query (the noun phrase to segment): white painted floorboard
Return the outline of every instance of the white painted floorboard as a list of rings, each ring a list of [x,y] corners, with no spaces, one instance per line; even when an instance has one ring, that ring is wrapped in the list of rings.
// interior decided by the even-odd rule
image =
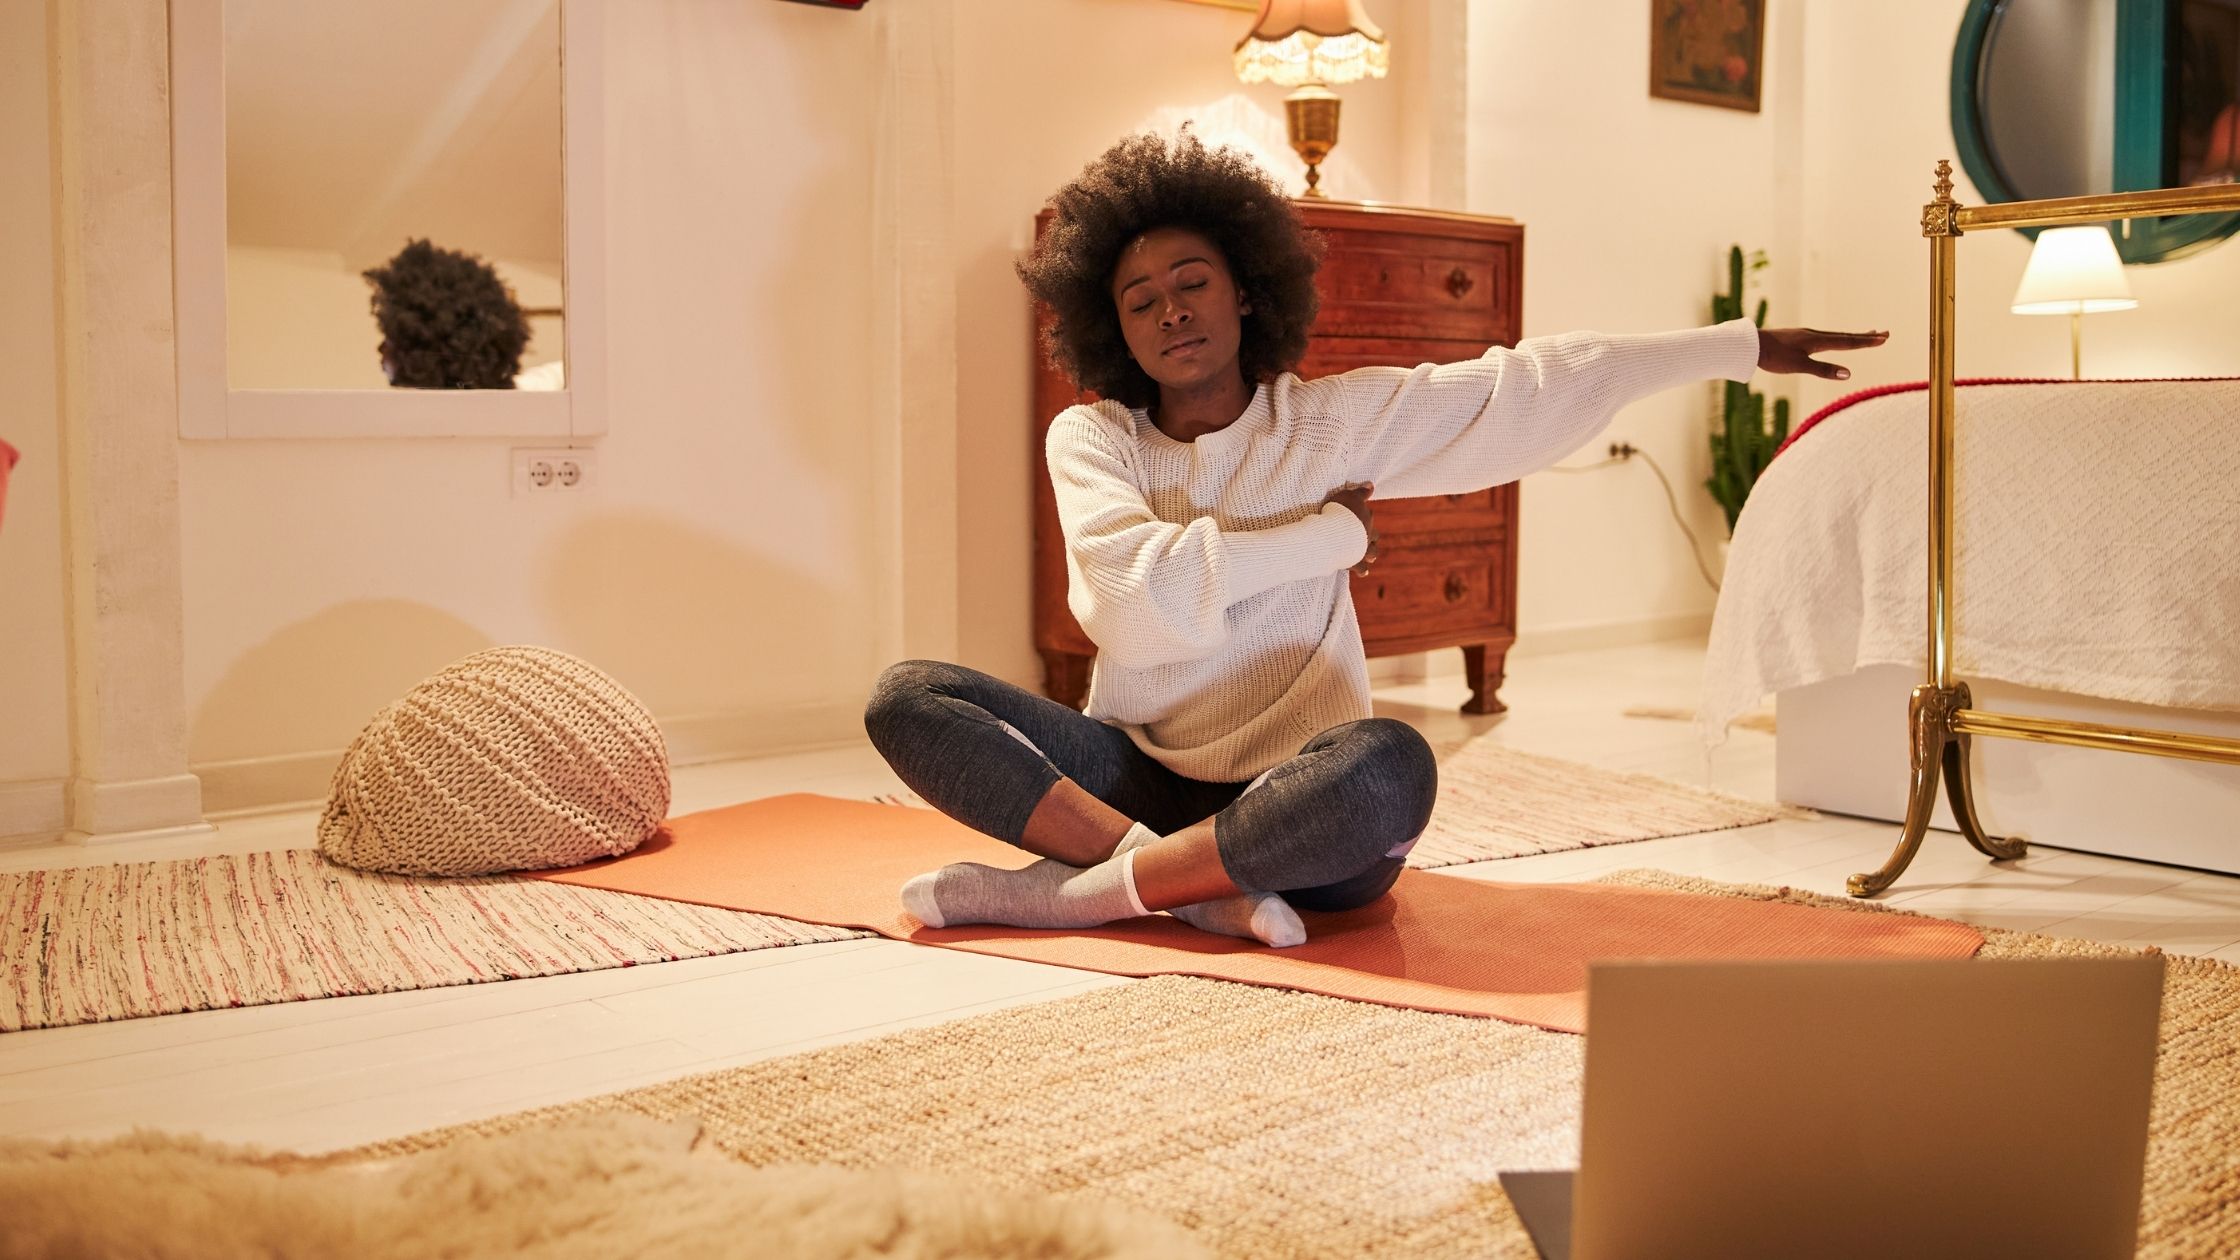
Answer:
[[[312,1152],[531,1107],[546,1105],[1126,982],[1089,973],[878,940],[859,940],[494,984],[218,1011],[0,1035],[0,1134],[91,1138],[148,1126]],[[2240,878],[2040,848],[2007,869],[1990,866],[1954,835],[1934,832],[1888,902],[1977,924],[2148,945],[2240,962]],[[1410,721],[1435,739],[1477,732],[1527,751],[1701,784],[1707,765],[1690,723],[1622,716],[1630,706],[1692,707],[1703,661],[1700,644],[1668,643],[1513,660],[1501,717],[1467,719],[1454,710],[1467,693],[1457,676],[1379,689],[1378,711]],[[1628,867],[1651,867],[1726,881],[1784,884],[1840,896],[1846,875],[1881,863],[1897,831],[1888,823],[1829,817],[1454,868],[1451,873],[1502,880],[1582,881]],[[680,813],[792,790],[861,798],[901,786],[866,744],[794,755],[678,769],[674,805]],[[0,872],[310,845],[315,817],[297,813],[228,820],[213,837],[85,849],[55,845],[0,851]],[[1763,799],[1773,791],[1773,739],[1739,730],[1709,763],[1710,786]]]

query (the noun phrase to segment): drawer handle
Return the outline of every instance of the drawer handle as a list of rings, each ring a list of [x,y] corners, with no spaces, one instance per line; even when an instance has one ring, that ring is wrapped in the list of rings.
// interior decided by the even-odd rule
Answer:
[[[1380,600],[1384,599],[1386,595],[1386,588],[1384,584],[1380,582],[1376,588],[1376,597]]]
[[[1446,578],[1444,592],[1446,600],[1451,603],[1460,601],[1467,592],[1467,585],[1460,573],[1449,573]]]
[[[1475,280],[1464,267],[1457,265],[1446,279],[1446,289],[1455,300],[1460,300],[1475,287]]]

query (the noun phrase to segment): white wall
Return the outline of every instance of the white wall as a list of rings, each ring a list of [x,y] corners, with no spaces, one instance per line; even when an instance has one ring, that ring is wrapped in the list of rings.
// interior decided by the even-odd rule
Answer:
[[[1811,246],[1804,278],[1811,317],[1891,328],[1894,337],[1886,352],[1858,359],[1855,378],[1841,387],[1813,381],[1802,393],[1814,407],[1852,388],[1927,375],[1927,250],[1917,228],[1922,204],[1931,199],[1935,160],[1956,155],[1947,107],[1952,44],[1966,0],[1890,0],[1874,6],[1814,5],[1806,32],[1805,157],[1801,220]],[[2192,258],[2126,269],[2139,309],[2084,320],[2084,371],[2089,376],[2240,375],[2240,243],[2228,241]],[[1965,235],[1958,244],[1959,312],[1957,366],[1960,376],[2068,376],[2068,320],[2012,315],[2007,308],[2029,254],[2029,243],[2017,231]],[[1972,204],[1983,200],[1962,173],[1955,172],[1955,198]]]
[[[908,390],[894,390],[891,276],[874,261],[909,229],[892,173],[895,12],[666,0],[618,10],[608,37],[612,434],[596,445],[596,488],[575,497],[510,498],[507,443],[458,440],[183,443],[180,451],[187,725],[212,808],[318,794],[327,764],[375,708],[448,660],[491,642],[540,641],[587,656],[646,699],[688,756],[851,737],[867,683],[901,641],[895,574],[912,572],[890,464],[910,460]],[[1764,113],[1736,113],[1646,97],[1647,23],[1629,0],[1565,6],[1392,0],[1370,6],[1397,41],[1395,78],[1346,88],[1346,134],[1327,179],[1334,194],[1425,204],[1434,194],[1527,224],[1526,333],[1700,324],[1729,242],[1771,249],[1775,321],[1894,329],[1893,348],[1852,358],[1856,386],[1922,374],[1923,251],[1915,224],[1933,160],[1951,151],[1944,84],[1963,0],[1905,0],[1875,9],[1772,1]],[[953,122],[939,269],[953,286],[955,455],[955,525],[958,658],[1025,684],[1037,679],[1027,613],[1033,458],[1027,303],[1011,271],[1041,200],[1119,134],[1194,117],[1206,135],[1243,134],[1292,182],[1276,89],[1235,84],[1226,52],[1245,16],[1234,10],[1150,0],[978,0],[954,5],[941,56],[917,63]],[[0,425],[25,454],[0,544],[0,784],[68,773],[67,640],[58,485],[49,187],[36,178],[6,182],[0,254]],[[1521,611],[1527,638],[1554,645],[1698,626],[1712,604],[1640,464],[1525,487]],[[2231,304],[2240,250],[2228,245],[2199,258],[2131,272],[2143,310],[2091,321],[2087,364],[2109,374],[2240,372]],[[1963,372],[2061,372],[2064,329],[2003,312],[2027,247],[2003,232],[1963,242]],[[42,10],[17,4],[0,16],[0,162],[13,172],[45,170]],[[1700,532],[1716,537],[1717,512],[1701,489],[1709,389],[1675,392],[1627,410],[1613,429],[1666,463]],[[1430,37],[1467,21],[1467,46],[1442,63]],[[1807,406],[1840,390],[1803,387]]]
[[[1952,46],[1967,0],[1896,0],[1882,5],[1770,2],[1763,112],[1756,115],[1648,98],[1642,85],[1647,23],[1628,0],[1557,6],[1470,0],[1468,209],[1518,216],[1527,226],[1526,334],[1590,327],[1623,332],[1702,323],[1729,243],[1769,249],[1770,323],[1891,330],[1887,348],[1840,358],[1854,370],[1849,382],[1759,377],[1756,388],[1797,398],[1796,419],[1852,389],[1926,375],[1926,250],[1917,225],[1937,158],[1955,155],[1948,109]],[[1519,622],[1528,645],[1559,646],[1701,623],[1715,597],[1694,571],[1649,470],[1638,465],[1578,476],[1536,475],[1524,485]],[[2085,321],[2086,373],[2128,376],[2240,374],[2240,246],[2228,243],[2192,258],[2128,271],[2140,310]],[[2029,253],[2024,237],[2005,231],[1969,236],[1960,244],[1960,374],[2067,376],[2067,321],[2008,314],[2007,305]],[[1707,471],[1706,431],[1717,402],[1708,389],[1675,391],[1627,409],[1610,431],[1648,450],[1672,473],[1687,516],[1706,541],[1723,535],[1723,524],[1701,483]],[[1955,196],[1981,202],[1963,175]]]
[[[62,829],[62,781],[70,772],[68,701],[56,343],[46,60],[46,13],[40,4],[0,5],[0,172],[0,290],[0,435],[23,452],[21,462],[10,479],[6,520],[0,524],[0,836],[55,833]]]
[[[882,553],[864,459],[876,426],[863,343],[874,303],[868,257],[882,17],[787,4],[675,3],[618,5],[607,30],[610,435],[596,444],[596,488],[575,497],[509,498],[506,443],[453,440],[184,443],[182,506],[191,751],[214,810],[268,796],[323,792],[322,769],[378,706],[456,656],[493,642],[539,642],[582,655],[635,692],[668,727],[681,755],[837,739],[858,733],[861,704],[880,661]]]
[[[1517,217],[1526,227],[1524,333],[1529,336],[1583,329],[1637,333],[1709,323],[1711,294],[1724,286],[1728,246],[1768,250],[1775,267],[1794,272],[1799,262],[1785,236],[1782,169],[1794,142],[1782,114],[1797,86],[1780,53],[1803,14],[1798,0],[1772,0],[1762,112],[1751,113],[1648,97],[1649,27],[1644,6],[1625,0],[1552,5],[1469,0],[1468,210]],[[1528,647],[1560,646],[1667,632],[1704,624],[1716,597],[1694,567],[1649,468],[1639,462],[1585,475],[1536,474],[1521,487],[1520,635]],[[1707,545],[1724,535],[1723,520],[1701,484],[1708,472],[1707,427],[1718,406],[1711,386],[1667,392],[1623,410],[1610,431],[1650,453],[1670,473],[1687,516]],[[1825,324],[1853,318],[1848,311],[1800,307],[1771,279],[1772,323]],[[1570,461],[1600,458],[1600,441]]]
[[[1252,18],[1239,10],[1152,0],[971,0],[956,9],[954,254],[957,273],[960,658],[962,662],[1023,685],[1038,686],[1041,668],[1032,648],[1030,607],[1031,477],[1039,475],[1037,428],[1030,406],[1032,353],[1027,299],[1011,268],[1031,241],[1033,220],[1046,198],[1119,137],[1145,127],[1167,130],[1190,118],[1201,137],[1256,151],[1287,188],[1303,188],[1303,168],[1287,146],[1280,88],[1239,84],[1229,54]],[[1402,127],[1412,63],[1404,61],[1391,78],[1340,87],[1344,108],[1341,142],[1324,166],[1323,188],[1334,197],[1422,203],[1425,196],[1420,134]],[[1402,50],[1421,26],[1425,0],[1377,0],[1368,9]]]
[[[580,499],[509,499],[503,444],[447,441],[189,444],[183,467],[192,756],[215,808],[318,791],[325,767],[374,708],[435,667],[488,642],[532,640],[581,653],[638,692],[692,753],[849,737],[871,678],[893,645],[895,547],[876,463],[889,450],[876,355],[878,208],[882,46],[894,18],[790,6],[674,3],[619,13],[609,33],[612,434],[597,445],[599,490]],[[1246,142],[1296,185],[1277,89],[1238,84],[1227,53],[1250,16],[1237,10],[1150,0],[979,0],[956,6],[952,45],[956,358],[959,659],[1027,684],[1038,678],[1027,614],[1032,455],[1027,301],[1012,271],[1043,198],[1121,134],[1191,119],[1208,139]],[[1422,201],[1400,169],[1424,169],[1401,125],[1404,89],[1390,80],[1348,87],[1345,136],[1324,183],[1337,196]],[[1376,14],[1402,42],[1425,0],[1394,0]]]

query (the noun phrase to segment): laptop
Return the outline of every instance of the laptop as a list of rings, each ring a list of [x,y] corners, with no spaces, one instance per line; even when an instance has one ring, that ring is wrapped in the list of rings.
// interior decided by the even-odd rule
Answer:
[[[2163,971],[2160,954],[2108,959],[1595,964],[1590,970],[1580,1166],[1577,1172],[1502,1173],[1499,1179],[1545,1260],[1954,1257],[2117,1258],[2135,1254]]]

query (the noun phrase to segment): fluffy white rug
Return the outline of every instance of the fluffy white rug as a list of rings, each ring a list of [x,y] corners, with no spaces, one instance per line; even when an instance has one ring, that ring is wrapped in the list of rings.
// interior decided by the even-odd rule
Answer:
[[[858,1171],[816,1166],[752,1167],[692,1147],[699,1128],[610,1113],[561,1127],[468,1141],[419,1156],[373,1164],[310,1160],[149,1132],[102,1143],[0,1143],[0,1258],[352,1257],[364,1260],[493,1256],[559,1258],[652,1255],[678,1260],[724,1257],[915,1260],[1015,1257],[1043,1260],[1147,1260],[1210,1255],[1186,1232],[1159,1217],[1105,1203],[1002,1191],[981,1183],[903,1170]]]

